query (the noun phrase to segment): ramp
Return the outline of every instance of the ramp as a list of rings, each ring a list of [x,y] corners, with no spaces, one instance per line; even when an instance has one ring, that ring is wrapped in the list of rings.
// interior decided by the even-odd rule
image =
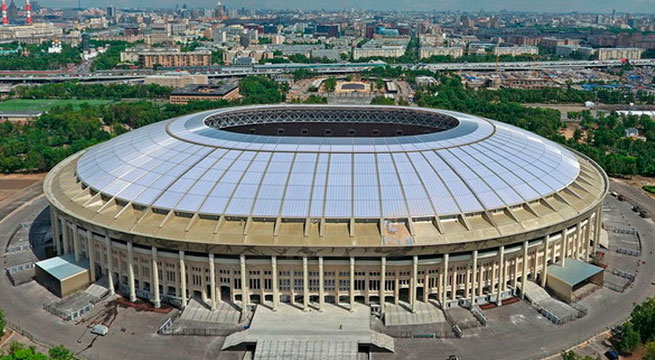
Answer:
[[[320,313],[314,309],[307,312],[288,304],[280,304],[279,309],[274,312],[269,307],[258,305],[249,329],[229,335],[224,342],[222,349],[242,349],[249,345],[255,345],[254,359],[260,360],[314,359],[318,360],[329,359],[357,359],[359,345],[369,345],[374,350],[386,352],[394,352],[394,339],[387,335],[378,333],[369,328],[369,316],[370,310],[366,305],[356,304],[353,313],[338,305],[326,304],[324,311]]]

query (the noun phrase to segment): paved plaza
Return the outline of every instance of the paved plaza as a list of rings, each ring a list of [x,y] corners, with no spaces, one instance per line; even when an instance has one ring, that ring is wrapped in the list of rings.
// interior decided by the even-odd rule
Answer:
[[[200,322],[231,324],[239,324],[240,312],[235,307],[228,303],[224,302],[219,302],[215,310],[212,311],[209,306],[195,299],[191,299],[179,318],[182,320]]]
[[[411,311],[411,305],[401,302],[397,305],[393,304],[385,304],[385,326],[401,326],[426,324],[445,323],[446,319],[444,313],[435,301],[431,300],[427,303],[419,301],[416,302],[416,308],[414,312]]]
[[[358,345],[371,345],[384,351],[394,351],[393,338],[376,332],[370,329],[370,310],[367,306],[357,303],[352,313],[340,306],[327,304],[323,312],[311,310],[305,313],[292,305],[282,303],[276,311],[264,306],[258,306],[249,329],[227,337],[222,349],[237,348],[245,344],[249,345],[256,344],[254,359],[269,360],[290,360],[357,359]]]

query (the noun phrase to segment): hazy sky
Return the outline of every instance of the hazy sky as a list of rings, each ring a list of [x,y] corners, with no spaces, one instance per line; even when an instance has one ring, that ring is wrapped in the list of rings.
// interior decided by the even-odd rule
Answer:
[[[376,9],[389,10],[393,9],[424,10],[477,10],[481,9],[494,10],[555,11],[563,12],[572,11],[610,12],[614,7],[617,11],[637,13],[655,13],[655,0],[509,0],[316,0],[312,1],[302,0],[223,0],[229,7],[236,7],[278,9],[347,9],[352,7],[362,9]],[[107,6],[110,2],[119,7],[173,7],[186,3],[188,7],[214,7],[217,1],[209,0],[81,0],[82,7],[99,6]],[[77,7],[77,0],[38,0],[41,4],[54,7]],[[19,4],[23,0],[14,0]]]

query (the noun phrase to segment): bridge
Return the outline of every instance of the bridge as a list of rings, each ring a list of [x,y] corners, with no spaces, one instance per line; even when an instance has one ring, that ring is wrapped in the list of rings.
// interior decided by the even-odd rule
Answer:
[[[222,66],[194,69],[180,69],[206,75],[211,78],[219,78],[244,77],[252,75],[272,75],[290,73],[300,69],[310,70],[318,74],[348,74],[383,66],[400,67],[404,70],[415,70],[424,69],[434,71],[485,71],[506,70],[523,71],[545,69],[574,69],[619,67],[626,63],[622,60],[588,60],[574,61],[551,61],[462,63],[442,63],[430,64],[422,63],[389,65],[381,62],[369,63],[308,64],[266,64],[243,67],[227,66]],[[171,70],[140,70],[121,70],[101,71],[88,74],[73,73],[11,72],[0,72],[0,82],[16,84],[25,83],[43,83],[73,81],[96,83],[109,82],[136,82],[143,81],[147,75],[161,74]],[[628,61],[633,66],[655,66],[655,59],[640,59]]]

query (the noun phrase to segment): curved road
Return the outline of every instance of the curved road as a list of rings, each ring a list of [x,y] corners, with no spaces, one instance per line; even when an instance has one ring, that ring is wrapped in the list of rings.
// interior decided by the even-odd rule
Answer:
[[[602,289],[589,296],[600,305],[589,309],[589,315],[583,318],[558,327],[541,319],[537,326],[514,327],[510,318],[507,323],[466,331],[464,339],[424,340],[396,339],[396,354],[374,354],[373,359],[445,359],[450,354],[457,354],[460,359],[524,359],[543,358],[574,346],[620,322],[628,317],[634,305],[655,294],[655,286],[650,285],[655,279],[655,256],[649,253],[655,249],[654,236],[655,224],[635,220],[633,225],[644,235],[642,246],[642,264],[634,284],[624,294],[617,294],[607,289]],[[42,310],[40,299],[34,297],[38,296],[38,286],[23,285],[15,289],[3,273],[0,277],[0,303],[7,318],[39,338],[45,339],[54,344],[62,344],[90,359],[131,359],[137,355],[141,359],[175,359],[192,357],[196,359],[236,359],[243,353],[218,351],[223,341],[223,337],[166,337],[153,334],[160,318],[154,318],[146,313],[135,314],[129,309],[119,309],[124,318],[133,318],[134,328],[128,328],[127,334],[112,328],[111,336],[92,339],[84,327],[60,320]],[[0,202],[0,249],[4,250],[8,241],[8,236],[20,223],[33,220],[47,204],[38,183],[22,191],[7,201]],[[638,189],[612,181],[612,189],[626,195],[629,199],[655,214],[655,201],[649,198]],[[538,314],[530,308],[535,318]],[[513,332],[507,329],[521,329]],[[523,311],[528,307],[523,303]]]

